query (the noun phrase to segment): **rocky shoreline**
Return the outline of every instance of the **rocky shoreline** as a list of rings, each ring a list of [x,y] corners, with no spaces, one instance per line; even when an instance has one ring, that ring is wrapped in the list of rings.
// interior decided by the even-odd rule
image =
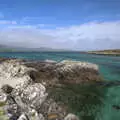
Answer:
[[[85,83],[91,83],[98,82],[102,80],[99,74],[99,69],[97,65],[90,63],[71,61],[66,60],[58,63],[55,61],[48,60],[44,61],[30,61],[15,59],[2,59],[4,58],[0,59],[0,89],[1,87],[0,94],[0,117],[5,117],[0,119],[5,120],[57,120],[79,120],[80,118],[76,115],[74,114],[72,110],[70,110],[69,106],[66,101],[64,102],[59,99],[64,99],[62,98],[60,93],[56,92],[61,90],[64,97],[64,90],[69,91],[67,90],[71,91],[71,97],[69,97],[69,101],[72,98],[75,93],[70,90],[73,90],[67,87],[70,85],[82,85]],[[75,102],[75,100],[72,101]]]

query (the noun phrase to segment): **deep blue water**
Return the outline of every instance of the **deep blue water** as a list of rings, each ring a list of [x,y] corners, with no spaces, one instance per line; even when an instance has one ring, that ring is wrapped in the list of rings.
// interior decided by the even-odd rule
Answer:
[[[120,80],[120,57],[109,56],[97,55],[88,54],[84,54],[77,52],[31,52],[27,53],[20,52],[16,53],[0,53],[0,57],[9,57],[18,58],[34,60],[44,60],[49,59],[59,61],[67,59],[70,60],[84,61],[89,62],[95,63],[99,65],[100,73],[104,78],[106,80],[111,81]],[[115,86],[108,88],[106,95],[105,93],[106,99],[102,102],[104,102],[104,105],[100,111],[99,118],[96,117],[95,120],[120,120],[120,110],[117,110],[112,107],[112,105],[119,105],[120,107],[120,86]]]

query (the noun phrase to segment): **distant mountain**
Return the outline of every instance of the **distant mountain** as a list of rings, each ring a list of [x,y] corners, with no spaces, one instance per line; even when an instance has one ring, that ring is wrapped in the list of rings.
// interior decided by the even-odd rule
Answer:
[[[0,48],[6,48],[8,46],[0,44]]]
[[[69,51],[71,50],[60,49],[56,49],[44,47],[36,48],[29,48],[19,47],[15,47],[3,45],[0,45],[0,52],[34,52],[47,51]]]

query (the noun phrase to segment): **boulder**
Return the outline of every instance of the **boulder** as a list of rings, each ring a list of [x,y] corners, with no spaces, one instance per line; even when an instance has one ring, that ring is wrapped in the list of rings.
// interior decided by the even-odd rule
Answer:
[[[36,119],[34,120],[44,120],[44,117],[39,112],[39,108],[40,110],[41,106],[46,99],[48,94],[46,93],[46,89],[43,85],[39,83],[34,83],[36,84],[30,85],[22,91],[23,92],[19,94],[15,94],[15,92],[14,92],[16,88],[14,88],[14,90],[9,94],[7,94],[7,99],[5,99],[7,103],[3,105],[6,105],[4,106],[5,112],[9,115],[9,119],[12,120],[21,120],[25,119],[30,120]]]
[[[38,71],[36,72],[34,71],[30,73],[32,77],[33,78],[37,81],[35,82],[46,82],[47,86],[53,86],[59,83],[62,84],[66,83],[73,84],[73,83],[76,84],[85,82],[100,81],[101,81],[101,78],[99,74],[99,67],[95,64],[85,62],[75,61],[65,60],[58,63],[44,62],[28,63],[24,64],[28,67],[32,67],[36,69]]]
[[[6,103],[7,99],[7,95],[1,91],[0,92],[0,106],[4,106]]]
[[[13,89],[10,85],[6,84],[4,84],[1,88],[4,93],[9,94],[11,93]]]
[[[42,106],[41,105],[46,99],[48,95],[46,92],[46,88],[41,84],[40,83],[36,83],[32,85],[30,85],[25,89],[23,91],[21,95],[21,97],[22,101],[30,107],[35,108],[33,109],[38,109]]]
[[[63,119],[66,120],[79,120],[79,118],[75,115],[70,113]]]
[[[26,85],[30,83],[32,81],[30,77],[27,73],[32,70],[34,69],[30,68],[25,67],[27,66],[22,65],[22,63],[18,60],[11,60],[7,61],[1,63],[3,64],[0,64],[0,89],[3,85],[7,84],[14,88],[17,87],[18,84],[20,87],[26,87]]]
[[[29,120],[25,114],[23,114],[16,120]]]
[[[40,109],[39,108],[39,112],[43,114],[45,117],[45,119],[50,120],[55,120],[57,119],[60,120],[58,119],[63,120],[65,116],[67,113],[67,108],[65,108],[65,105],[59,102],[59,103],[54,100],[50,98],[48,98],[42,105]]]
[[[87,82],[97,81],[101,81],[101,77],[100,79],[98,68],[99,69],[97,65],[95,64],[85,62],[75,61],[71,61],[65,60],[61,62],[56,65],[57,66],[55,70],[57,77],[60,82],[60,83],[64,83],[75,84]]]

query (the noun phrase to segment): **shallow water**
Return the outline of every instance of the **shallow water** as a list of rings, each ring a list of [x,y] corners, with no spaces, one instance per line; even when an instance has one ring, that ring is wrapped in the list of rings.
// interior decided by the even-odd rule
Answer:
[[[83,97],[77,97],[80,99],[77,99],[78,103],[74,103],[75,101],[76,100],[71,100],[74,101],[70,103],[71,110],[75,112],[76,114],[80,115],[83,119],[84,120],[120,120],[120,110],[113,107],[113,105],[117,105],[120,106],[120,86],[112,86],[107,88],[99,87],[90,87],[86,86],[88,87],[79,87],[76,89],[72,88],[70,89],[74,89],[75,93],[77,92],[78,93],[83,95]],[[67,59],[74,60],[90,62],[98,64],[100,69],[100,73],[104,78],[106,80],[111,81],[120,80],[120,57],[104,56],[100,55],[83,54],[76,52],[42,52],[34,53],[36,52],[24,53],[20,52],[18,53],[0,53],[0,56],[3,57],[13,57],[25,59],[38,60],[52,59],[53,60],[59,61]],[[65,93],[64,91],[64,95],[66,92],[68,95],[67,89]],[[92,97],[93,93],[96,97]],[[87,111],[92,111],[92,113],[90,113]],[[82,104],[84,107],[84,108],[81,106]],[[72,94],[71,92],[70,95]],[[85,97],[88,96],[87,98]],[[95,108],[93,109],[90,108]]]

